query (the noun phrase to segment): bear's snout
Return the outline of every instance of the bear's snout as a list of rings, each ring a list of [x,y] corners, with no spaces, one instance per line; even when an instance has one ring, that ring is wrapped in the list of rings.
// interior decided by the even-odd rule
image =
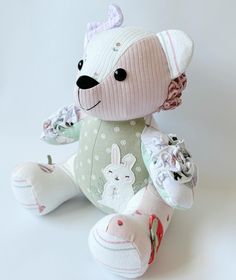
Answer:
[[[76,83],[79,88],[82,89],[89,89],[99,84],[96,80],[89,76],[84,75],[79,77]]]

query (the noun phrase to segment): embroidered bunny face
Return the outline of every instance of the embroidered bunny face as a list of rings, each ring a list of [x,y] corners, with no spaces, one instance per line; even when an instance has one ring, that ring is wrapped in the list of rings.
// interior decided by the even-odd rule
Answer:
[[[76,101],[78,106],[86,113],[103,120],[117,121],[133,119],[146,116],[161,109],[170,109],[179,106],[181,91],[185,86],[178,86],[178,81],[174,86],[170,86],[173,80],[182,75],[189,64],[192,54],[193,47],[191,39],[187,35],[181,31],[174,30],[166,31],[156,34],[144,31],[134,27],[117,27],[102,31],[100,30],[98,25],[99,32],[94,34],[86,44],[84,56],[80,61],[78,66],[79,70],[79,74],[77,82],[78,89],[76,93]],[[97,25],[94,25],[95,31]],[[169,92],[171,87],[171,95]]]
[[[103,173],[107,181],[111,182],[117,185],[118,186],[125,184],[133,184],[135,180],[133,172],[127,169],[127,167],[122,165],[119,166],[112,164],[108,166],[107,167]]]
[[[107,182],[111,183],[117,186],[117,187],[131,185],[135,182],[135,177],[133,171],[132,173],[132,168],[136,160],[134,156],[132,154],[128,154],[123,157],[121,161],[120,156],[120,152],[119,147],[115,144],[112,145],[111,154],[111,164],[110,164],[104,168],[103,173],[105,178]]]

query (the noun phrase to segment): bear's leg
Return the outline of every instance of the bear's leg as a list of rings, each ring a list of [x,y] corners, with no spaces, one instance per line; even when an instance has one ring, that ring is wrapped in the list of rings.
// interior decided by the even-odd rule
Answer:
[[[142,275],[154,261],[161,241],[172,217],[173,209],[164,202],[151,184],[139,191],[130,202],[126,210],[121,214],[112,214],[105,217],[98,222],[92,229],[89,236],[89,243],[90,249],[95,259],[105,267],[114,273],[127,278],[135,278]]]
[[[77,185],[73,177],[70,173],[68,169],[68,162],[74,159],[69,159],[66,163],[57,165],[55,164],[44,164],[29,162],[18,165],[13,172],[12,177],[12,188],[16,198],[21,205],[26,208],[30,210],[34,213],[40,215],[45,215],[53,210],[65,201],[75,196],[80,193],[79,187]]]

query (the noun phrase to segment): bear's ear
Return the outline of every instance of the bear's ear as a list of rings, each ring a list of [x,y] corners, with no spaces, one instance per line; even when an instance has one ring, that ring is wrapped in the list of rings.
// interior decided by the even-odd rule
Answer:
[[[169,30],[158,33],[157,36],[161,44],[167,59],[168,64],[172,80],[178,77],[183,73],[184,73],[190,62],[192,57],[194,45],[192,40],[187,34],[182,31],[178,30]]]
[[[114,4],[110,4],[108,8],[108,17],[107,21],[103,22],[91,22],[87,24],[87,30],[84,43],[84,48],[86,48],[87,44],[96,33],[110,29],[116,28],[121,26],[123,22],[123,15],[122,11],[119,6],[118,6]]]

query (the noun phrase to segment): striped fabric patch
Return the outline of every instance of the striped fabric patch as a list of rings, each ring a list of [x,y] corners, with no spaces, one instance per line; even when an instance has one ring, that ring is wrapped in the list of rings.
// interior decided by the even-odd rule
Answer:
[[[51,165],[38,164],[38,165],[42,171],[48,173],[52,173],[54,171],[54,167],[55,166]]]

